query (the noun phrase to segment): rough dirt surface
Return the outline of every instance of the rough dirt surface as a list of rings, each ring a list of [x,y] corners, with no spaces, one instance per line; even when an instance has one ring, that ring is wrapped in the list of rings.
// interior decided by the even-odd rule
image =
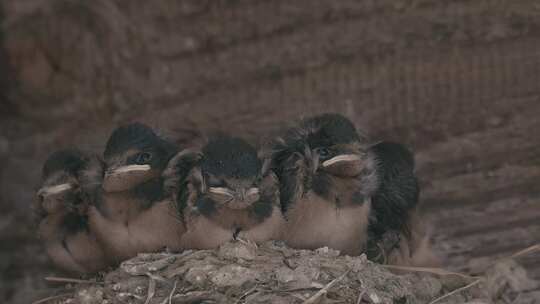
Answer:
[[[264,0],[131,0],[0,0],[1,29],[0,34],[0,201],[0,302],[27,303],[51,293],[42,277],[54,272],[33,235],[29,209],[43,162],[50,152],[73,144],[100,152],[108,133],[118,124],[138,119],[169,131],[182,143],[188,143],[199,134],[223,129],[256,142],[299,117],[330,111],[344,113],[375,141],[380,139],[399,140],[415,150],[422,191],[421,203],[427,216],[433,222],[436,250],[445,256],[448,269],[478,273],[494,259],[540,242],[540,135],[540,27],[539,1],[461,0]],[[540,278],[540,254],[526,256],[522,261],[533,277]]]
[[[340,256],[338,251],[322,248],[313,251],[305,250],[293,250],[277,242],[270,242],[260,246],[241,241],[225,244],[217,250],[187,251],[180,254],[141,254],[137,257],[122,263],[119,268],[106,274],[98,283],[84,283],[66,288],[57,302],[86,304],[101,303],[278,303],[288,304],[341,303],[402,304],[425,303],[433,301],[440,303],[500,303],[535,303],[530,294],[525,296],[520,292],[538,287],[538,282],[528,279],[523,268],[511,260],[501,261],[491,267],[479,284],[444,298],[440,298],[458,288],[476,282],[477,278],[454,275],[437,276],[425,273],[410,273],[394,274],[380,265],[369,262],[364,255],[358,257]]]

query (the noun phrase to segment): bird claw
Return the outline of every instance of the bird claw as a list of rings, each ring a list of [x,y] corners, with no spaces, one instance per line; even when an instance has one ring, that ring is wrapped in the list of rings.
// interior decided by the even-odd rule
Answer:
[[[399,248],[401,239],[400,233],[397,231],[386,231],[381,237],[378,241],[370,241],[367,246],[366,253],[368,259],[376,263],[385,264],[387,261],[388,256],[390,252],[398,248]]]

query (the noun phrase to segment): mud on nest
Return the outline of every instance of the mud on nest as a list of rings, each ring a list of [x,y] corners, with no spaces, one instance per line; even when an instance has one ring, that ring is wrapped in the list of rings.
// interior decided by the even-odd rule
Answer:
[[[503,303],[509,299],[522,303],[535,303],[533,298],[519,296],[521,291],[535,289],[537,282],[528,279],[524,270],[513,260],[503,260],[493,265],[481,278],[426,269],[403,271],[399,274],[390,272],[388,267],[372,263],[363,255],[358,257],[340,256],[338,251],[322,248],[313,251],[291,249],[278,242],[269,242],[260,246],[242,241],[225,244],[216,250],[186,251],[180,254],[161,253],[140,255],[124,262],[116,269],[90,281],[84,281],[66,286],[65,294],[49,299],[61,303],[79,303],[83,304],[114,303],[274,303],[464,303]],[[462,287],[460,292],[451,292]]]

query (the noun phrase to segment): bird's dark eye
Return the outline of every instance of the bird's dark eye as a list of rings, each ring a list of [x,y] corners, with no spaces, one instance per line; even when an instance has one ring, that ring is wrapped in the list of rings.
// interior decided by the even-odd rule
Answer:
[[[206,179],[207,183],[209,187],[225,187],[226,185],[226,184],[223,180],[216,178],[212,176],[207,176]]]
[[[330,153],[329,149],[322,147],[324,148],[317,148],[317,154],[318,154],[320,159],[322,160],[326,160],[326,159],[330,158],[331,154],[331,151]]]
[[[147,152],[142,152],[137,155],[135,162],[140,165],[145,164],[147,164],[152,158],[152,154]]]

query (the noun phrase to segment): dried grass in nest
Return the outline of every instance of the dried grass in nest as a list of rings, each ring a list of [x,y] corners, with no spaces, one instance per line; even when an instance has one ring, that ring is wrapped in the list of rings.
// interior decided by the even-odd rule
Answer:
[[[427,303],[431,304],[448,303],[465,303],[473,300],[479,303],[504,303],[509,300],[520,300],[518,292],[538,287],[537,282],[530,280],[514,259],[540,250],[540,244],[533,246],[504,259],[497,260],[480,276],[472,276],[437,268],[405,267],[373,264],[363,256],[356,257],[340,256],[339,252],[326,248],[315,250],[293,250],[277,242],[270,242],[261,246],[246,242],[227,243],[216,250],[187,251],[180,254],[142,254],[123,263],[115,270],[105,274],[102,281],[83,280],[66,278],[48,278],[49,281],[77,284],[73,292],[41,300],[35,303],[79,303],[83,304],[110,303],[170,304],[175,303],[291,303],[305,304],[326,303]],[[398,275],[388,270],[398,270]]]

